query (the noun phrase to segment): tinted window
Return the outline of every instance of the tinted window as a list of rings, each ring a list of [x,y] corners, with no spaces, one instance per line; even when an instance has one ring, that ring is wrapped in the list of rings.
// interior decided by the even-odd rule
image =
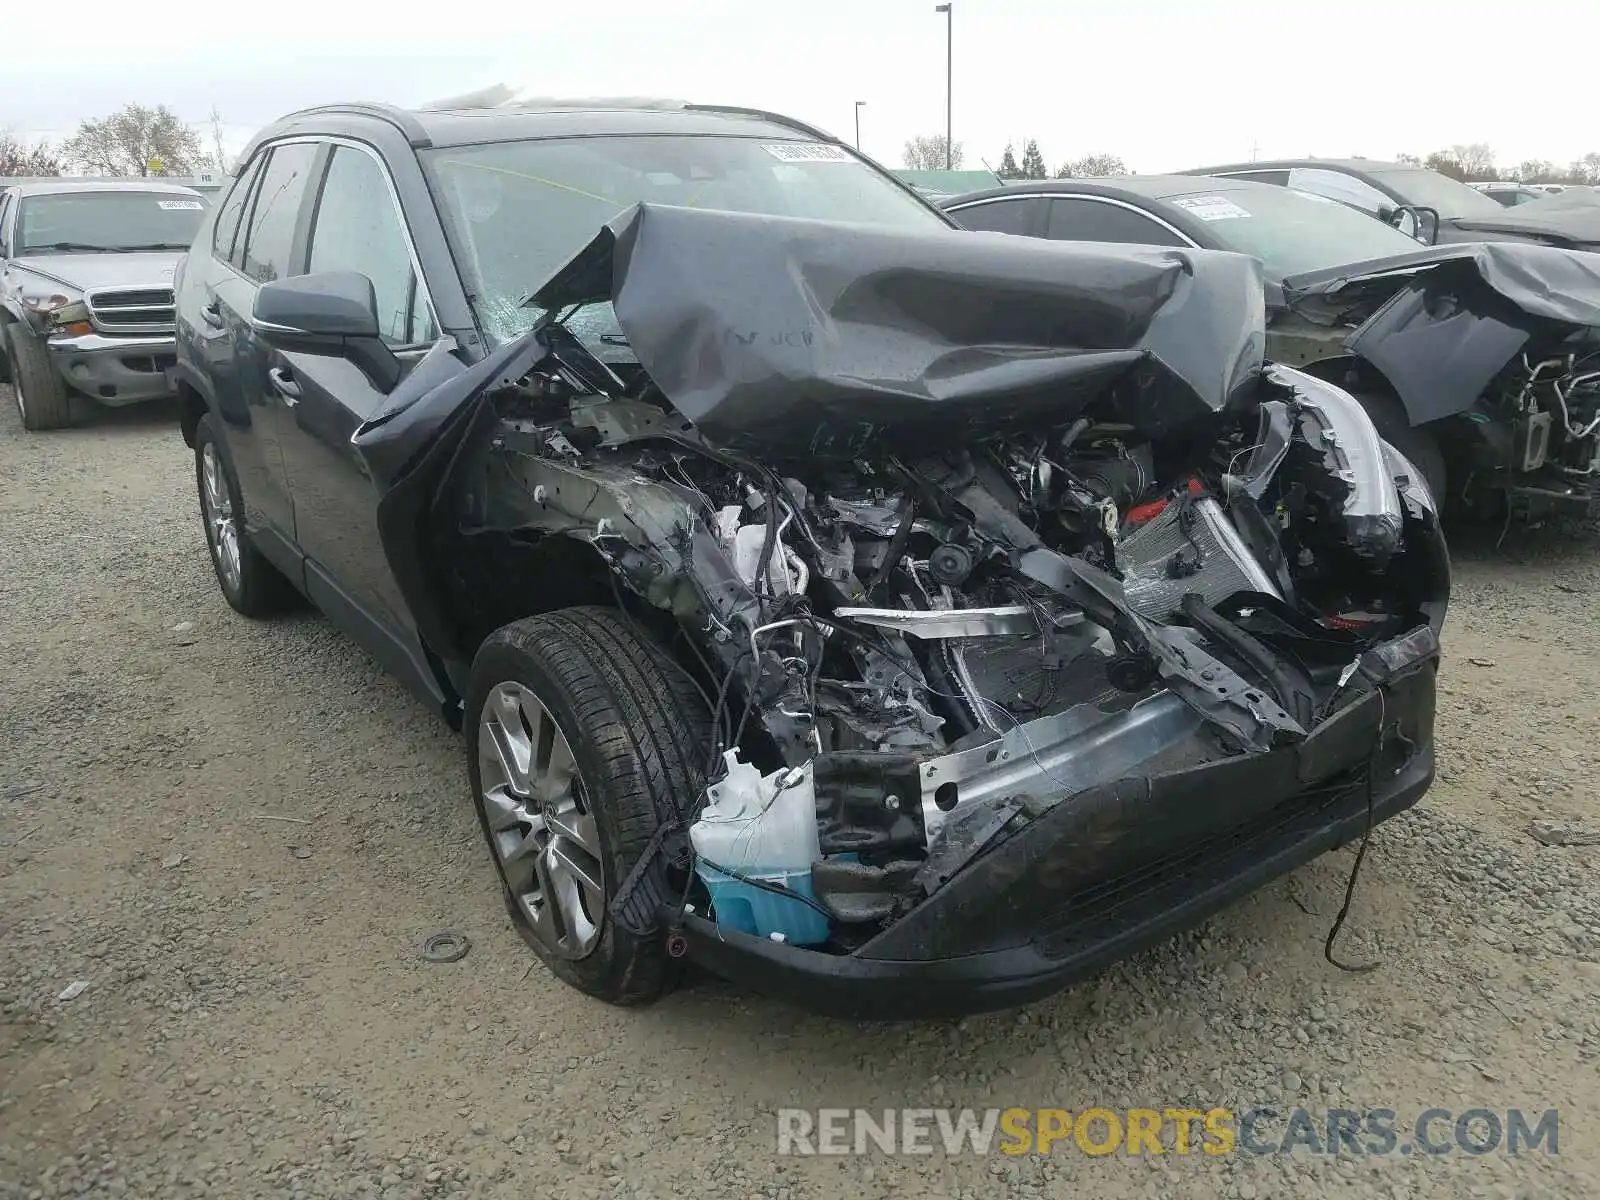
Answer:
[[[443,218],[456,245],[459,263],[483,326],[496,340],[525,330],[541,313],[520,303],[613,218],[640,202],[769,215],[935,230],[948,227],[927,204],[844,147],[829,143],[738,137],[661,135],[543,139],[423,151]]]
[[[1296,168],[1290,173],[1288,185],[1291,189],[1337,201],[1355,207],[1368,214],[1376,215],[1381,208],[1394,206],[1398,202],[1387,194],[1361,179],[1343,172],[1320,168]]]
[[[219,258],[226,260],[231,257],[240,223],[253,182],[259,173],[262,156],[258,156],[246,169],[241,170],[220,210],[214,227],[213,242],[213,253]]]
[[[1289,181],[1289,170],[1265,169],[1239,172],[1215,173],[1218,177],[1246,179],[1250,181],[1279,186],[1286,186]]]
[[[964,228],[1027,235],[1034,231],[1037,202],[1034,198],[1020,198],[999,200],[975,204],[952,211],[950,215]]]
[[[1498,215],[1496,201],[1464,183],[1434,171],[1423,168],[1400,168],[1375,173],[1378,180],[1405,203],[1428,207],[1437,211],[1442,219],[1458,217],[1492,217]]]
[[[404,233],[381,166],[365,152],[347,147],[335,147],[322,191],[311,236],[309,272],[352,271],[366,276],[374,283],[380,331],[387,340],[401,344],[425,341],[435,337],[425,299],[417,296],[416,281]]]
[[[317,147],[309,143],[296,143],[275,147],[256,190],[243,257],[243,272],[258,282],[269,282],[291,272],[290,258],[296,221]]]
[[[31,251],[90,252],[95,250],[188,249],[202,221],[206,205],[198,196],[172,192],[98,190],[29,196],[21,199],[16,225],[16,246],[18,254]]]
[[[1277,279],[1339,265],[1360,263],[1415,252],[1418,245],[1403,233],[1343,203],[1289,188],[1235,187],[1225,191],[1198,191],[1191,195],[1170,197],[1167,202],[1205,224],[1209,242],[1222,248],[1245,253],[1262,260],[1267,278]]]
[[[1071,198],[1051,200],[1046,235],[1052,239],[1126,243],[1162,246],[1184,246],[1188,243],[1151,219],[1135,211],[1100,201]]]

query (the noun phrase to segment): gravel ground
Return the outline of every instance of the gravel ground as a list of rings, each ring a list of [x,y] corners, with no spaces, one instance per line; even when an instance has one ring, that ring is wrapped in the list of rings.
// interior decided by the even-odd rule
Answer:
[[[223,605],[202,544],[189,459],[169,411],[102,413],[80,430],[24,436],[0,386],[0,746],[0,1197],[662,1197],[1275,1196],[1599,1196],[1600,847],[1546,846],[1527,835],[1531,820],[1600,821],[1590,786],[1600,754],[1599,542],[1590,534],[1541,532],[1460,545],[1440,709],[1440,779],[1423,804],[1377,832],[1344,944],[1348,958],[1381,961],[1371,974],[1342,974],[1321,960],[1321,942],[1352,861],[1347,850],[1312,864],[1194,931],[1022,1013],[904,1026],[827,1022],[705,980],[642,1012],[591,1004],[537,967],[507,924],[465,790],[462,744],[315,614],[251,624]],[[1088,1157],[1069,1147],[1046,1158],[781,1158],[774,1154],[774,1111],[781,1106],[1251,1106],[1396,1108],[1403,1124],[1425,1107],[1561,1109],[1560,1155]],[[419,939],[444,926],[470,934],[471,954],[451,966],[419,961]]]

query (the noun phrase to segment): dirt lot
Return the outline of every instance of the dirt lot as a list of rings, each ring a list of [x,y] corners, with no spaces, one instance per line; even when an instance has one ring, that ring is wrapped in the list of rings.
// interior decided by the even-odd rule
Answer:
[[[507,924],[466,792],[462,744],[315,614],[255,625],[228,610],[214,585],[196,514],[192,466],[169,412],[104,414],[83,430],[24,436],[5,388],[0,393],[0,1196],[433,1197],[1237,1196],[1600,1196],[1600,847],[1545,847],[1526,832],[1531,820],[1600,821],[1591,781],[1600,762],[1600,540],[1567,531],[1461,543],[1440,710],[1440,779],[1421,807],[1379,829],[1350,922],[1346,956],[1382,961],[1371,974],[1343,974],[1321,960],[1322,937],[1341,897],[1351,853],[1332,854],[1183,937],[1030,1010],[965,1021],[895,1026],[828,1022],[706,980],[643,1012],[589,1003],[537,967]],[[1560,1154],[1087,1157],[1068,1143],[1048,1158],[777,1158],[773,1114],[779,1106],[1062,1106],[1392,1107],[1403,1126],[1425,1107],[1560,1109]],[[441,926],[467,932],[472,952],[452,966],[422,963],[417,944]]]

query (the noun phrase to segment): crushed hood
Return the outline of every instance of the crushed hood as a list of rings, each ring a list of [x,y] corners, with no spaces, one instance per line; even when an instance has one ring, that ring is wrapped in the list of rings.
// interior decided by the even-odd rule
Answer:
[[[1282,281],[1290,305],[1306,299],[1329,297],[1351,286],[1391,278],[1396,292],[1404,289],[1431,268],[1447,266],[1445,274],[1454,281],[1472,275],[1527,314],[1581,326],[1600,326],[1600,257],[1563,248],[1518,242],[1490,242],[1429,247],[1413,253],[1292,276]]]
[[[1063,243],[933,228],[923,231],[640,204],[617,217],[530,299],[546,309],[609,299],[635,357],[670,402],[709,439],[732,448],[780,456],[859,455],[891,430],[897,443],[946,438],[953,427],[970,434],[1043,417],[1066,421],[1089,399],[1121,384],[1132,421],[1155,436],[1222,410],[1262,370],[1264,308],[1260,266],[1248,256],[1224,252]]]

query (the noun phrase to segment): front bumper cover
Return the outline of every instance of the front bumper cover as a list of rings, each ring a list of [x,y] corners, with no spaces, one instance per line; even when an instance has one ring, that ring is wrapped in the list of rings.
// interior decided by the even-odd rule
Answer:
[[[173,393],[167,372],[176,362],[176,343],[174,335],[110,336],[90,332],[84,335],[49,338],[45,343],[58,372],[69,387],[103,405],[118,406],[164,397]]]
[[[1079,793],[985,852],[914,910],[850,954],[828,954],[729,931],[698,914],[686,914],[683,930],[691,958],[721,976],[830,1015],[887,1019],[953,1015],[1005,1008],[1042,998],[1196,923],[1276,878],[1362,834],[1367,818],[1367,770],[1372,763],[1372,820],[1380,822],[1415,803],[1432,783],[1436,658],[1418,661],[1323,722],[1304,741],[1260,755],[1243,755],[1176,772],[1124,779]],[[1381,718],[1384,732],[1381,752],[1373,754]]]

